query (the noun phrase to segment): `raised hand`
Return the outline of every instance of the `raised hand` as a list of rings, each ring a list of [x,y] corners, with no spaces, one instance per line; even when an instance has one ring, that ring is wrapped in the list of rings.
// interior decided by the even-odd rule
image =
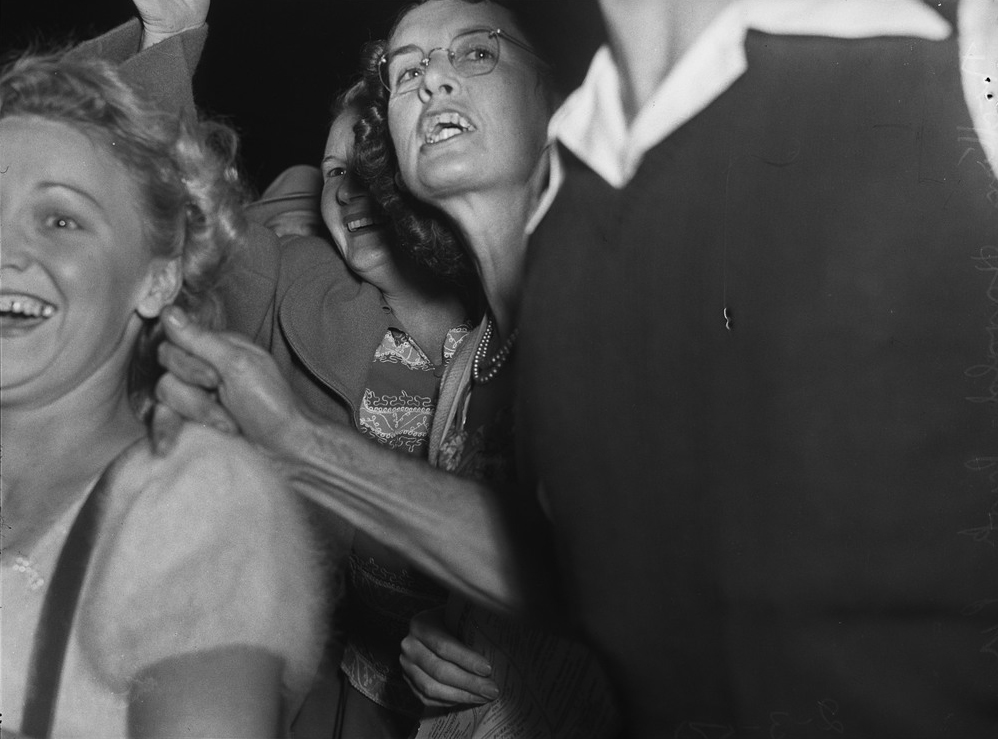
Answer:
[[[147,48],[176,34],[199,27],[205,23],[211,0],[133,0],[143,25],[143,36],[142,47]]]

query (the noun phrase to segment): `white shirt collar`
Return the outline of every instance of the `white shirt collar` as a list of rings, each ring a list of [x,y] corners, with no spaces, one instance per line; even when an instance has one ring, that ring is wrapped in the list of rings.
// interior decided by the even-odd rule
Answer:
[[[958,22],[961,53],[962,86],[975,131],[967,133],[963,139],[968,145],[968,149],[982,166],[987,167],[989,162],[994,179],[988,197],[998,209],[998,0],[962,0],[958,9]]]
[[[559,140],[613,186],[621,189],[633,176],[646,152],[704,109],[744,73],[747,65],[744,49],[745,36],[750,28],[773,34],[815,35],[845,38],[864,38],[880,36],[911,36],[937,40],[948,37],[952,29],[944,19],[919,0],[737,0],[720,13],[671,70],[628,128],[622,111],[619,74],[607,46],[597,51],[583,85],[570,96],[550,121],[549,135]],[[995,0],[975,0],[994,6]],[[560,183],[552,176],[552,189]]]
[[[535,208],[525,227],[525,232],[528,236],[532,235],[552,204],[555,198],[564,178],[562,163],[555,146],[549,145],[544,151],[543,155],[549,158],[548,180]]]

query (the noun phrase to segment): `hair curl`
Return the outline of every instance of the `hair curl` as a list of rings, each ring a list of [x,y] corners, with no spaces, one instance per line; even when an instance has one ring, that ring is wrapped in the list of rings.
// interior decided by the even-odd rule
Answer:
[[[215,287],[227,255],[245,241],[246,225],[242,210],[246,195],[235,165],[237,135],[225,125],[164,113],[123,80],[114,67],[106,61],[69,59],[65,54],[27,54],[5,66],[0,75],[0,117],[31,116],[66,124],[80,131],[110,156],[121,162],[133,182],[142,212],[143,234],[153,255],[181,258],[182,286],[174,302],[202,326],[219,327],[222,321],[222,308]],[[128,380],[129,395],[137,414],[143,418],[152,407],[153,389],[162,372],[155,354],[163,335],[158,319],[146,320],[133,351]]]

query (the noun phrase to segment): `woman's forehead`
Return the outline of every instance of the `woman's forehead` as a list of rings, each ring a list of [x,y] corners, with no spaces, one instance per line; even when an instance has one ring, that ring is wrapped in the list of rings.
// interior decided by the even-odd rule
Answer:
[[[348,108],[333,121],[328,132],[324,157],[335,156],[346,160],[354,148],[355,134],[353,129],[361,114],[356,109]]]
[[[388,48],[395,49],[404,45],[413,45],[425,49],[437,46],[446,46],[456,34],[469,30],[502,28],[508,30],[516,28],[508,9],[487,1],[474,3],[457,0],[432,0],[414,8],[399,21],[389,41]]]
[[[4,134],[4,157],[14,154],[31,163],[33,176],[47,178],[57,183],[66,184],[96,201],[105,199],[110,191],[106,183],[126,180],[128,173],[126,166],[114,156],[112,144],[81,125],[35,115],[15,115],[0,119],[0,127]]]

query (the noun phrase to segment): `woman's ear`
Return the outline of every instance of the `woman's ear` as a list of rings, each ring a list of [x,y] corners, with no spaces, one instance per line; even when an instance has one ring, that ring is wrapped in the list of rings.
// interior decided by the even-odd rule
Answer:
[[[137,313],[144,318],[156,318],[164,308],[172,303],[179,292],[182,285],[182,268],[180,256],[169,260],[158,261],[151,266],[146,281],[145,292],[136,308]]]

